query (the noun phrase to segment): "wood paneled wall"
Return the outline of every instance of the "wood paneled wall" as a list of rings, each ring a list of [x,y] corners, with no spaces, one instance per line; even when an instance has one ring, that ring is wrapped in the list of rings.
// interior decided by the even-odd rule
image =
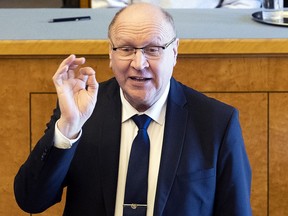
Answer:
[[[254,216],[280,216],[288,215],[288,167],[288,148],[286,148],[288,137],[288,54],[276,55],[185,55],[179,55],[174,75],[181,82],[206,94],[228,103],[239,109],[244,139],[251,164],[253,173],[252,192],[252,207]],[[15,201],[13,193],[13,179],[20,166],[26,159],[36,142],[42,135],[56,102],[55,90],[51,79],[59,64],[66,55],[24,56],[0,56],[0,72],[1,76],[0,95],[2,106],[0,106],[0,134],[2,142],[0,146],[0,215],[30,215],[21,211]],[[107,55],[88,55],[86,63],[96,69],[97,81],[103,81],[112,76]],[[52,216],[61,216],[64,204],[64,200],[59,204],[39,215]]]

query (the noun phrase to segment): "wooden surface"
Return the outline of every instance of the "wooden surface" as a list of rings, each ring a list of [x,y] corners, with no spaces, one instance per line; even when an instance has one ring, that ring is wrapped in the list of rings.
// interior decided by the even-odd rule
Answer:
[[[91,0],[80,0],[80,8],[90,8],[91,6]]]
[[[91,5],[91,0],[80,0],[80,8],[89,8]]]
[[[288,127],[288,78],[287,74],[288,62],[288,46],[280,47],[270,42],[270,47],[263,55],[261,47],[251,55],[248,51],[253,49],[249,46],[243,49],[239,44],[232,42],[233,46],[228,46],[232,41],[210,41],[211,46],[206,45],[200,41],[193,41],[189,42],[184,40],[175,70],[174,77],[187,85],[230,104],[239,109],[244,138],[253,171],[252,192],[253,216],[283,216],[288,214],[288,194],[287,158],[288,153],[286,148]],[[13,190],[13,179],[17,171],[29,154],[30,150],[43,133],[45,126],[49,119],[56,102],[56,97],[51,78],[61,61],[73,48],[76,54],[83,54],[87,59],[87,64],[96,69],[98,81],[103,81],[112,76],[109,66],[108,54],[103,50],[108,50],[108,43],[104,41],[101,54],[93,54],[92,48],[88,49],[79,49],[84,43],[90,48],[90,42],[64,41],[62,45],[58,42],[59,47],[55,46],[55,41],[46,41],[40,42],[32,49],[31,42],[24,43],[24,50],[29,50],[26,46],[31,46],[30,55],[24,55],[20,47],[18,55],[16,48],[11,49],[13,42],[6,43],[0,42],[8,47],[6,55],[2,52],[0,58],[0,71],[2,83],[0,87],[0,97],[2,104],[0,108],[0,118],[1,137],[0,154],[1,161],[0,168],[0,215],[28,215],[20,210],[14,199]],[[64,201],[39,215],[52,216],[61,216],[64,205]],[[195,48],[195,54],[186,54],[187,49]],[[250,41],[241,41],[245,44],[259,44],[259,40],[254,42]],[[43,47],[50,47],[50,43],[54,48],[48,52]],[[71,50],[63,48],[68,44],[71,46]],[[220,48],[214,51],[214,47]],[[18,45],[17,40],[14,45]]]
[[[271,120],[269,125],[270,127],[269,151],[270,151],[269,157],[270,182],[269,180],[271,190],[269,191],[270,199],[270,213],[274,215],[288,215],[288,201],[287,197],[288,187],[288,180],[287,176],[288,170],[287,144],[288,136],[287,130],[288,120],[288,92],[279,93],[271,94],[269,99],[270,101],[270,110]],[[286,80],[287,83],[287,77]]]
[[[263,56],[265,54],[269,55],[286,54],[288,53],[288,39],[220,39],[182,39],[179,48],[179,54],[200,55],[226,55],[238,55],[242,54],[249,55],[259,55]],[[109,42],[106,40],[2,40],[0,48],[0,55],[59,55],[75,53],[75,54],[96,55],[107,55]]]

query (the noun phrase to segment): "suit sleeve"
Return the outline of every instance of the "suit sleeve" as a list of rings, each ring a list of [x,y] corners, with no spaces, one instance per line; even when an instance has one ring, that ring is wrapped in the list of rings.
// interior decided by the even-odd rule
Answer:
[[[252,215],[250,202],[251,180],[251,170],[243,139],[239,121],[238,118],[238,112],[235,110],[232,115],[231,119],[227,127],[226,132],[224,137],[220,148],[217,166],[217,182],[215,202],[215,216],[229,216],[233,215],[236,216],[248,216]]]
[[[30,213],[40,213],[61,200],[62,192],[65,185],[64,181],[78,144],[78,143],[73,144],[72,148],[68,149],[59,149],[55,147],[53,142],[54,138],[55,123],[60,115],[59,108],[55,109],[50,121],[47,125],[44,136],[40,139],[24,164],[20,168],[14,180],[14,191],[16,200],[21,209]]]

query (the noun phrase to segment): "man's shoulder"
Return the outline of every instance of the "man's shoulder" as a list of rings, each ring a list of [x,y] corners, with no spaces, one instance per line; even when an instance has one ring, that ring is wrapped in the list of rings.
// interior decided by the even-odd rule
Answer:
[[[100,90],[102,88],[112,88],[119,87],[118,83],[115,77],[113,77],[109,79],[99,83]]]
[[[178,88],[182,89],[186,99],[186,106],[195,108],[196,107],[200,109],[207,110],[215,110],[213,111],[220,110],[225,110],[230,112],[236,109],[231,105],[225,102],[218,99],[216,99],[209,95],[204,92],[201,92],[181,83],[182,82],[177,82]]]
[[[115,78],[115,77],[112,78],[107,80],[99,83],[99,90],[98,95],[102,95],[102,94],[106,95],[109,94],[113,94],[117,92],[119,92],[119,85],[116,79]]]

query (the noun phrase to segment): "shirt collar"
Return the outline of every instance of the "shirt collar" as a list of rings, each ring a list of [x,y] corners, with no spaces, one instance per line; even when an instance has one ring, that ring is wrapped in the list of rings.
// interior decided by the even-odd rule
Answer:
[[[157,102],[153,104],[149,109],[142,113],[139,112],[133,107],[131,105],[125,98],[123,92],[123,91],[120,87],[120,96],[122,104],[122,123],[128,120],[133,116],[136,114],[140,115],[141,114],[145,114],[152,118],[154,121],[161,125],[163,125],[165,120],[166,108],[168,95],[170,87],[170,83],[169,81],[162,95]]]

